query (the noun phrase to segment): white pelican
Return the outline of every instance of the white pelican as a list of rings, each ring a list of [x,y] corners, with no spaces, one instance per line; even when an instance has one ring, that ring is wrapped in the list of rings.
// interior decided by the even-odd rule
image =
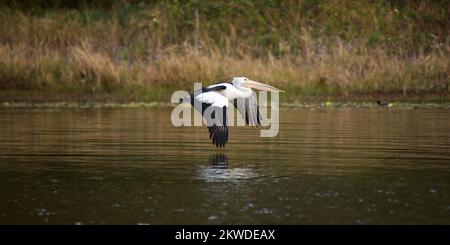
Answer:
[[[227,114],[227,109],[230,101],[234,105],[246,121],[246,125],[255,126],[261,125],[261,118],[255,95],[251,88],[272,92],[284,92],[284,91],[263,83],[257,82],[244,77],[235,77],[231,80],[226,82],[220,82],[201,89],[201,91],[196,91],[188,97],[181,100],[181,102],[188,102],[202,114],[206,121],[212,143],[217,147],[224,147],[228,140],[229,132],[228,133]]]

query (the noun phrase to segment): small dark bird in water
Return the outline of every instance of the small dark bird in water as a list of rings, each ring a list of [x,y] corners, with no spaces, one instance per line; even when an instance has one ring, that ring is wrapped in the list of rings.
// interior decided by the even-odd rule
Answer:
[[[383,101],[377,100],[376,102],[379,106],[384,107],[389,105],[389,102],[387,101]]]

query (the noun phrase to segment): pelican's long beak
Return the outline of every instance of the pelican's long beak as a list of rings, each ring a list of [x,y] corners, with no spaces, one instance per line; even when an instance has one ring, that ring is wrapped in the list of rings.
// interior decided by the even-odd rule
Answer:
[[[241,85],[249,88],[253,88],[264,91],[275,92],[285,92],[285,91],[274,87],[266,84],[260,83],[252,80],[248,80]]]

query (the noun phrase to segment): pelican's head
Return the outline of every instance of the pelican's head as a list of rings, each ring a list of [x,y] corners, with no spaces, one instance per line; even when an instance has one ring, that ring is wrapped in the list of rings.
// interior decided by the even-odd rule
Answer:
[[[234,77],[232,81],[233,85],[237,87],[252,88],[259,90],[273,92],[284,92],[284,90],[279,89],[269,85],[254,81],[249,79],[245,77]]]

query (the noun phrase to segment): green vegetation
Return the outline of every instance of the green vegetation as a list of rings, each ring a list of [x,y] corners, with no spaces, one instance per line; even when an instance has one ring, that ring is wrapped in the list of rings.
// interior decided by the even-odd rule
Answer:
[[[90,4],[86,1],[55,0],[51,1],[4,1],[0,6],[0,102],[111,101],[122,102],[168,101],[173,90],[192,90],[192,82],[202,82],[206,84],[240,74],[288,90],[282,97],[283,101],[345,100],[370,100],[381,98],[408,101],[449,101],[450,53],[450,15],[448,1],[347,1],[331,0],[277,1],[273,0],[259,1],[240,0],[230,1],[96,1]]]

